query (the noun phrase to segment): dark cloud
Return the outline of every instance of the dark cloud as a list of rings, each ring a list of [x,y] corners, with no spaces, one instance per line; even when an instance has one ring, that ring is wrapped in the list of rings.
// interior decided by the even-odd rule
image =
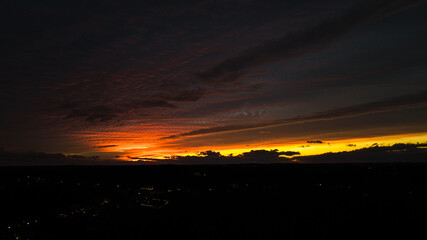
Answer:
[[[236,156],[224,156],[217,152],[209,150],[202,152],[197,156],[175,156],[170,159],[164,160],[157,160],[156,163],[161,164],[236,164],[259,163],[287,163],[291,161],[288,158],[279,156],[289,156],[298,155],[301,153],[292,151],[282,152],[278,151],[277,149],[273,150],[252,150],[241,154]]]
[[[196,89],[186,90],[176,93],[172,93],[168,96],[163,97],[168,100],[179,102],[193,102],[198,100],[203,97],[207,94],[207,89],[197,88]]]
[[[67,105],[65,109],[69,112],[64,118],[67,119],[80,118],[84,118],[87,122],[94,122],[98,121],[102,122],[109,121],[118,116],[117,114],[121,113],[124,111],[120,109],[116,109],[108,106],[97,106],[93,107],[85,108],[74,107],[68,110],[68,106]]]
[[[287,151],[283,152],[280,152],[280,155],[283,156],[291,156],[300,155],[300,152],[292,151]]]
[[[154,100],[141,100],[135,101],[129,104],[125,105],[132,109],[138,109],[157,108],[176,108],[177,106],[167,101],[163,100],[158,100],[152,99]]]
[[[221,152],[217,152],[210,150],[206,151],[204,151],[199,153],[200,156],[211,157],[221,157],[223,156],[219,153]]]
[[[281,156],[289,156],[300,155],[300,153],[295,151],[284,151],[280,152],[276,149],[274,150],[252,150],[249,152],[242,153],[241,157],[243,158],[250,159],[277,159]],[[258,160],[261,161],[263,160]]]
[[[30,166],[53,165],[91,165],[114,164],[120,164],[121,161],[104,160],[100,160],[98,156],[89,157],[85,157],[80,155],[65,155],[61,153],[51,154],[53,153],[35,152],[18,152],[0,151],[0,166]]]
[[[164,100],[152,99],[154,100],[136,100],[122,104],[116,104],[113,106],[100,106],[88,107],[73,105],[61,105],[65,111],[70,112],[65,117],[65,119],[79,118],[83,118],[90,122],[101,121],[99,122],[109,121],[122,115],[130,112],[135,110],[157,108],[176,108],[177,106]]]
[[[368,22],[399,11],[419,3],[419,0],[408,1],[398,0],[390,1],[383,0],[379,1],[369,1],[353,7],[349,12],[342,16],[330,19],[319,24],[303,30],[289,34],[280,39],[275,41],[271,41],[259,46],[247,49],[235,57],[229,58],[225,60],[208,70],[196,74],[201,80],[212,82],[233,82],[240,78],[248,70],[265,64],[292,59],[303,55],[307,53],[317,51],[329,45],[335,40],[347,34],[359,26]]]
[[[159,160],[155,158],[140,157],[136,157],[126,156],[128,159],[138,162],[142,163],[146,162],[144,163],[151,162],[155,162]]]
[[[417,93],[405,95],[373,102],[366,103],[322,112],[286,119],[277,120],[265,123],[240,125],[232,125],[208,128],[196,130],[176,135],[166,137],[163,139],[170,139],[185,136],[191,136],[214,133],[243,130],[268,127],[273,126],[285,125],[323,120],[331,120],[341,118],[346,118],[366,114],[378,112],[383,112],[399,110],[414,107],[424,106],[427,102],[427,91],[422,91]]]
[[[323,141],[319,140],[308,140],[307,143],[321,144],[325,143]]]
[[[118,116],[114,114],[95,113],[94,113],[87,116],[86,120],[90,122],[101,121],[99,122],[104,122],[109,121]]]
[[[106,148],[115,147],[119,145],[103,145],[101,146],[96,146],[93,148]]]

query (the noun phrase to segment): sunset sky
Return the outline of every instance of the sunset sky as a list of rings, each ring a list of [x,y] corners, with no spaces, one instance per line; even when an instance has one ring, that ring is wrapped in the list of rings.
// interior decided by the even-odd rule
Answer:
[[[354,150],[375,144],[414,143],[427,143],[427,4],[423,1],[398,0],[310,1],[287,0],[273,1],[238,0],[174,1],[77,1],[9,1],[1,4],[0,107],[0,148],[4,151],[24,152],[31,151],[69,155],[98,156],[103,159],[162,158],[178,155],[192,155],[209,150],[218,151],[225,155],[259,149],[287,151],[297,151],[304,155]]]

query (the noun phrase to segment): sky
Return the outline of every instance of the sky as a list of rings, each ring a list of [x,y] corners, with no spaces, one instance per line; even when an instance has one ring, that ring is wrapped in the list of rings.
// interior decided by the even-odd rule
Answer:
[[[0,107],[0,147],[2,151],[56,153],[66,156],[97,156],[101,159],[133,160],[138,159],[169,159],[174,156],[199,154],[210,150],[235,155],[254,150],[296,151],[303,156],[360,149],[374,144],[427,143],[427,21],[425,1],[399,0],[310,1],[292,0],[270,1],[235,0],[177,1],[77,1],[10,1],[1,4]]]

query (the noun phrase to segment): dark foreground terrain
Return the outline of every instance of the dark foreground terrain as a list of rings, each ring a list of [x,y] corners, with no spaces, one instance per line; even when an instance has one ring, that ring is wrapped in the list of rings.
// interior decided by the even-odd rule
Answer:
[[[44,239],[167,239],[288,239],[388,239],[395,236],[404,239],[424,239],[427,220],[427,165],[421,164],[392,164],[300,165],[296,164],[268,165],[188,166],[129,166],[85,167],[0,167],[0,239]]]

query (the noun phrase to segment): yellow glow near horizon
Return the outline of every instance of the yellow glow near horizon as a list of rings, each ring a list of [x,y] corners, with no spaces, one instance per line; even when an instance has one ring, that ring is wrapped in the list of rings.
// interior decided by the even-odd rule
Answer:
[[[234,145],[218,147],[212,146],[207,146],[195,148],[175,147],[165,147],[157,146],[155,142],[151,144],[147,143],[139,144],[134,141],[120,141],[107,143],[109,146],[97,149],[97,153],[103,158],[113,157],[119,160],[136,161],[127,157],[164,159],[176,155],[188,155],[192,156],[196,155],[202,151],[210,150],[219,152],[223,155],[228,155],[232,154],[235,156],[253,150],[259,150],[263,149],[268,150],[277,149],[280,151],[293,151],[300,152],[301,156],[316,155],[331,152],[336,152],[349,151],[369,147],[376,143],[379,145],[391,145],[397,143],[427,143],[427,133],[418,133],[416,134],[392,135],[386,136],[362,138],[340,139],[317,139],[324,142],[320,144],[312,143],[308,143],[302,140],[270,143],[267,142],[258,144],[256,146],[240,145]],[[97,155],[93,152],[84,154],[88,156]]]
[[[376,143],[379,145],[391,145],[397,143],[423,143],[427,142],[427,134],[423,133],[424,134],[418,134],[398,135],[364,138],[345,139],[333,140],[324,140],[322,144],[318,144],[303,142],[302,141],[289,144],[285,145],[275,145],[265,146],[258,148],[250,148],[232,149],[228,149],[220,151],[223,155],[231,154],[236,155],[253,150],[265,149],[268,150],[273,149],[277,149],[280,151],[295,151],[300,152],[301,156],[316,155],[331,152],[335,152],[350,151],[359,149],[369,147]],[[351,144],[356,146],[348,146]]]

